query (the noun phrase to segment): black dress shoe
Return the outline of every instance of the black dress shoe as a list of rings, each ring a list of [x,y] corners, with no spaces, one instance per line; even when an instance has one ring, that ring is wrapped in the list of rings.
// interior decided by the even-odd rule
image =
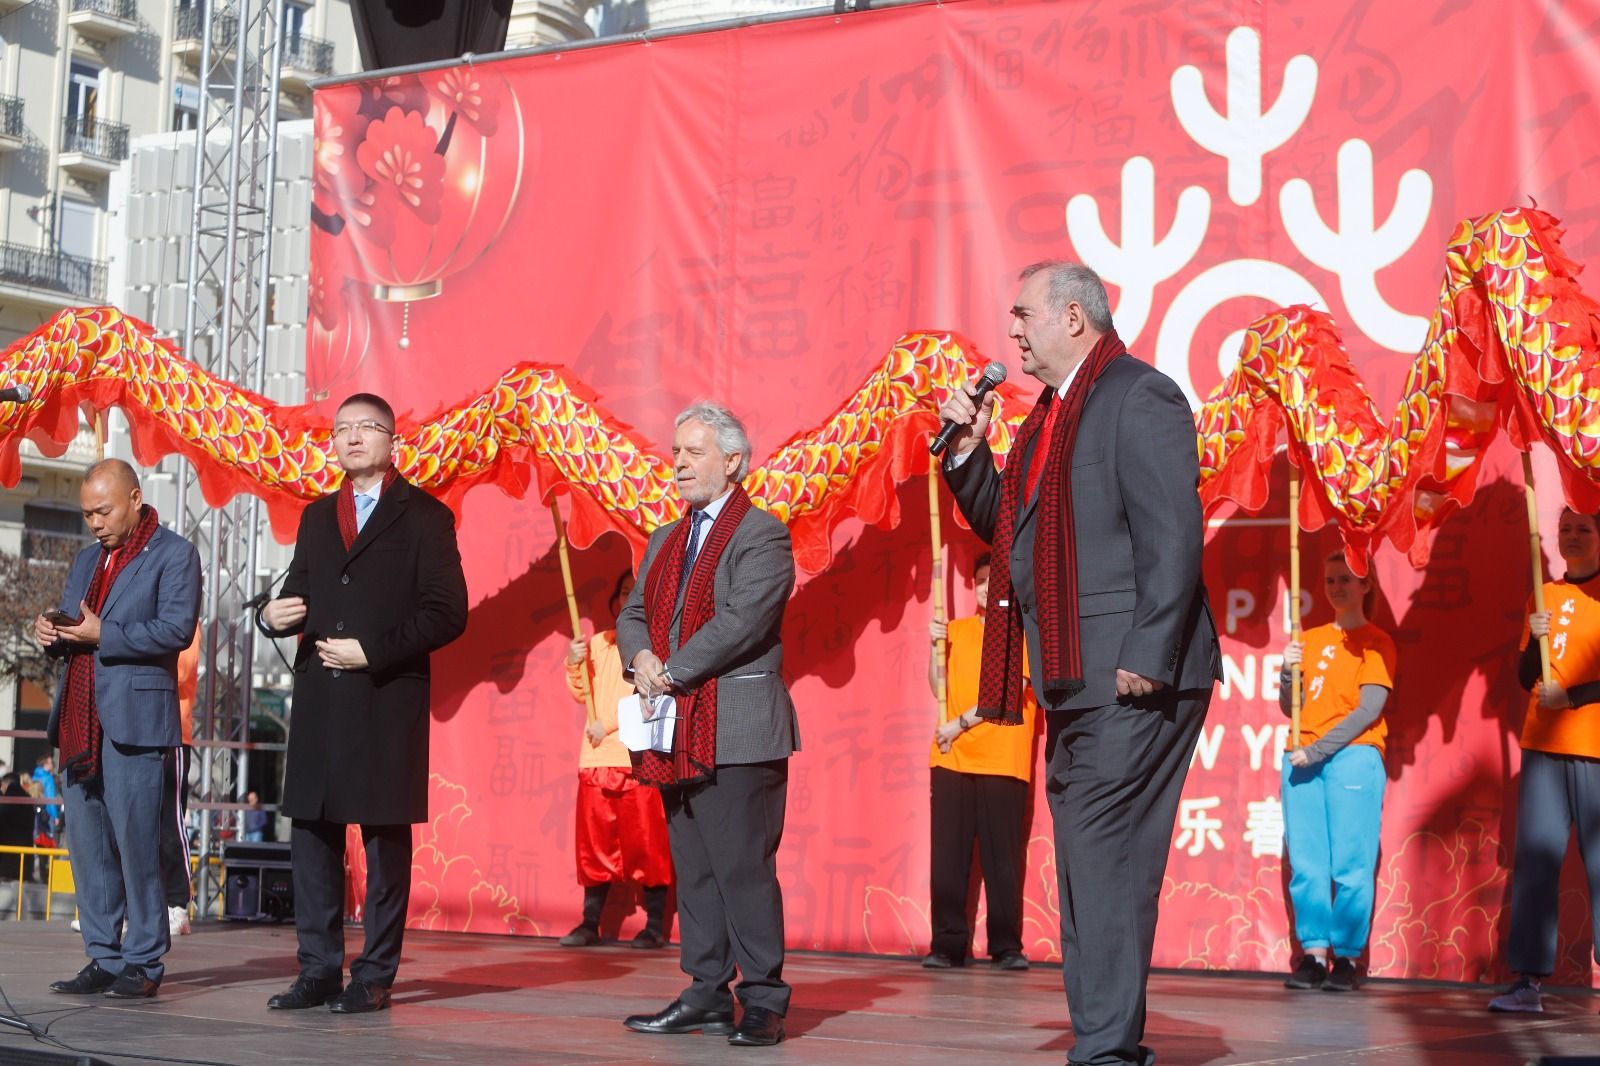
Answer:
[[[995,969],[1005,971],[1026,971],[1031,967],[1028,960],[1019,950],[1008,950],[991,959],[991,966]]]
[[[771,1046],[782,1042],[785,1037],[783,1016],[759,1007],[746,1007],[737,1027],[728,1039],[729,1045],[746,1046]]]
[[[956,961],[950,956],[940,952],[931,952],[921,960],[921,967],[929,969],[950,969],[957,966]]]
[[[102,968],[97,961],[91,961],[72,979],[56,981],[49,986],[52,992],[73,995],[83,995],[101,993],[115,982],[116,976]]]
[[[274,995],[268,1000],[268,1008],[274,1010],[299,1010],[321,1006],[340,994],[343,989],[342,978],[317,978],[302,973],[296,979],[292,987],[285,992]]]
[[[103,993],[105,997],[116,999],[144,999],[154,997],[159,990],[159,982],[152,980],[141,966],[129,965],[123,971]]]
[[[630,947],[634,949],[651,950],[662,948],[665,944],[665,940],[660,933],[653,930],[647,926],[639,931],[630,942]]]
[[[732,1010],[725,1011],[703,1010],[676,1000],[656,1015],[634,1015],[625,1019],[624,1026],[631,1031],[653,1034],[684,1034],[698,1031],[710,1035],[727,1035],[734,1031]]]
[[[373,1012],[388,1009],[390,1001],[390,992],[388,988],[371,984],[353,978],[345,990],[329,1003],[330,1013],[353,1014]]]

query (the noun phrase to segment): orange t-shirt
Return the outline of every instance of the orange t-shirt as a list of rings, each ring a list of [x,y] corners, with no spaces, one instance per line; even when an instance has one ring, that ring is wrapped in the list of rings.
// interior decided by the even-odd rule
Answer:
[[[1397,655],[1393,639],[1370,622],[1348,632],[1331,623],[1305,631],[1303,638],[1302,680],[1304,695],[1301,714],[1301,744],[1306,747],[1323,737],[1360,704],[1360,686],[1370,684],[1392,689]],[[1383,715],[1350,743],[1372,745],[1383,755],[1388,729]]]
[[[580,732],[579,751],[579,768],[614,767],[631,768],[631,756],[618,735],[617,711],[620,700],[635,691],[625,679],[613,629],[596,633],[589,642],[589,656],[585,663],[573,664],[564,660],[569,692],[577,702],[584,703],[582,680],[587,667],[594,696],[596,716],[606,729],[606,736],[599,746],[592,746],[586,734]]]
[[[1031,687],[1024,682],[1022,707],[1023,721],[1021,725],[1010,726],[984,721],[957,737],[947,754],[940,752],[937,742],[930,743],[930,767],[939,767],[963,773],[1012,777],[1030,782],[1034,758],[1033,743],[1037,725],[1037,705]],[[978,702],[984,620],[981,615],[951,620],[948,625],[946,670],[948,714],[945,720],[949,721],[973,709]]]
[[[1545,603],[1551,614],[1550,639],[1551,672],[1554,680],[1568,690],[1577,685],[1600,680],[1600,598],[1600,580],[1592,579],[1582,583],[1548,582],[1545,586]],[[1531,698],[1520,742],[1524,749],[1589,758],[1600,758],[1600,702],[1556,711],[1540,708],[1536,694]],[[1530,631],[1525,621],[1520,647],[1526,647]]]

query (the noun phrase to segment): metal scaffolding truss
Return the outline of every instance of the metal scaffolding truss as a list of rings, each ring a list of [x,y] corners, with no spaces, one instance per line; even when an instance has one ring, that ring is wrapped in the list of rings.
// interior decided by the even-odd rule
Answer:
[[[218,377],[264,393],[266,377],[265,344],[267,321],[283,0],[208,0],[202,10],[199,105],[195,159],[195,208],[189,249],[187,299],[183,344],[189,358]],[[179,471],[177,531],[197,544],[205,568],[206,588],[201,614],[200,668],[194,722],[199,785],[191,807],[198,811],[200,864],[196,887],[200,914],[210,913],[223,886],[214,861],[224,829],[237,830],[249,754],[255,635],[245,604],[255,592],[261,509],[258,498],[241,496],[218,508],[204,500],[196,470],[185,462]]]

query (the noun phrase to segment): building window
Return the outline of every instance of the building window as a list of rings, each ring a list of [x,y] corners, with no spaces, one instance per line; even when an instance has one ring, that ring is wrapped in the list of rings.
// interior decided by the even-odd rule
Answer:
[[[282,40],[292,50],[297,48],[309,22],[309,5],[301,3],[285,2],[283,10]]]
[[[73,128],[83,137],[93,137],[100,85],[101,69],[91,64],[74,59],[70,66],[67,99],[67,112]]]
[[[180,82],[175,87],[175,94],[172,127],[174,131],[185,131],[197,129],[198,124],[199,100],[198,86]]]

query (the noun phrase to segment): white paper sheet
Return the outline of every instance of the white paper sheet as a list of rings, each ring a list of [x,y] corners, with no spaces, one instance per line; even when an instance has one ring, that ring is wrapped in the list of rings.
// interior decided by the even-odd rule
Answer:
[[[675,699],[670,695],[656,698],[650,719],[644,719],[640,696],[636,694],[622,698],[618,704],[618,731],[620,739],[630,751],[654,751],[671,754],[676,716]]]

